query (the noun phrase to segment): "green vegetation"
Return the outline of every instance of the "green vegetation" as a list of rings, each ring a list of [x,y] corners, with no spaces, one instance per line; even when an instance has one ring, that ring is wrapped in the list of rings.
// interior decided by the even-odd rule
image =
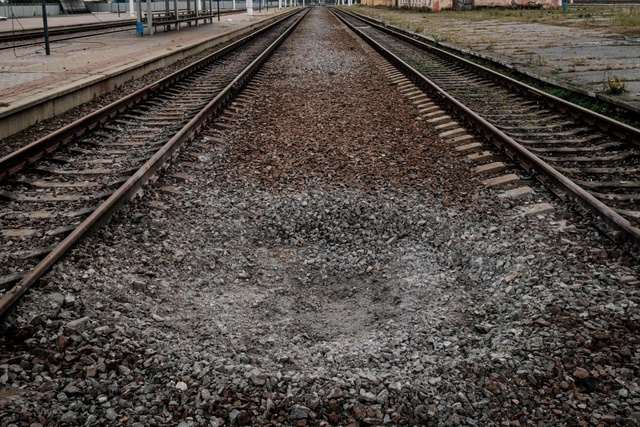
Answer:
[[[533,55],[535,54],[531,52],[527,52],[525,53],[526,59],[526,64],[530,67],[538,67],[546,65],[546,59],[539,55]]]
[[[431,36],[436,46],[440,45],[440,43],[446,42],[446,38],[445,37],[441,37],[435,34],[432,34]]]
[[[640,28],[640,8],[632,6],[624,13],[618,13],[611,17],[611,27],[633,27]]]
[[[419,34],[421,34],[424,30],[424,24],[422,23],[412,23],[411,25],[410,23],[407,29],[412,32]]]
[[[625,91],[626,85],[624,81],[616,75],[610,76],[606,75],[603,84],[603,88],[606,93],[613,94],[619,94]]]

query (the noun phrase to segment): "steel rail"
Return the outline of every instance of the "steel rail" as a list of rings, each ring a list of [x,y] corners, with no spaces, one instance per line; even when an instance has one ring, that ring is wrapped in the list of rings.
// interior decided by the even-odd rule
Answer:
[[[478,73],[498,81],[508,87],[530,96],[532,95],[562,111],[589,124],[597,126],[602,130],[613,134],[618,137],[640,146],[640,130],[621,122],[547,93],[541,90],[478,64],[421,40],[415,34],[389,26],[372,18],[363,15],[341,10],[341,12],[367,23],[373,27],[388,34],[401,39],[421,49],[437,55],[449,61],[454,60],[474,73]]]
[[[41,277],[76,244],[79,240],[95,231],[109,220],[125,202],[131,199],[163,166],[180,148],[183,144],[191,140],[195,135],[212,117],[226,106],[230,100],[237,95],[260,67],[293,31],[311,9],[307,8],[284,33],[250,64],[175,135],[168,141],[136,172],[87,218],[62,241],[15,286],[0,298],[0,316],[4,315],[35,282]],[[300,12],[298,10],[287,14],[287,17]]]
[[[24,147],[1,158],[0,159],[0,180],[7,176],[17,172],[28,164],[36,161],[45,154],[51,152],[75,138],[96,127],[128,108],[145,100],[154,92],[161,90],[223,56],[250,40],[257,37],[295,13],[295,11],[284,14],[282,18],[265,27],[250,34],[220,49],[208,56],[184,68],[133,93],[43,137]]]
[[[516,156],[527,170],[534,170],[541,175],[537,177],[543,184],[548,179],[564,192],[574,197],[582,206],[596,214],[612,227],[623,232],[633,240],[640,241],[640,229],[634,226],[627,220],[568,178],[549,165],[473,111],[460,102],[410,65],[386,49],[359,29],[341,17],[335,10],[331,9],[335,16],[373,48],[427,91],[440,97],[451,106],[485,136],[506,149],[507,153]]]

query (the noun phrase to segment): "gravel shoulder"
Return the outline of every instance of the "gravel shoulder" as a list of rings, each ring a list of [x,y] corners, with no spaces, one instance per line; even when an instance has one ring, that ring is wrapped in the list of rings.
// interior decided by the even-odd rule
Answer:
[[[238,110],[235,130],[209,129],[181,153],[177,161],[96,235],[82,243],[31,292],[5,323],[0,362],[0,424],[13,426],[92,425],[170,426],[274,425],[427,425],[432,426],[613,425],[637,426],[640,418],[639,267],[629,248],[606,239],[598,230],[539,191],[533,202],[545,200],[557,204],[554,215],[524,219],[519,205],[498,197],[469,174],[469,163],[443,143],[376,65],[378,58],[335,21],[326,10],[316,8],[259,74],[259,93]]]

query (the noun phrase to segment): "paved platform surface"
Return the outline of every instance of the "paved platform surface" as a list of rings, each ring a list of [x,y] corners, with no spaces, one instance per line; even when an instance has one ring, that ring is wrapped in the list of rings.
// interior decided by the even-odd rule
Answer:
[[[13,108],[38,99],[49,97],[61,91],[68,91],[76,85],[81,85],[97,76],[112,75],[122,69],[132,68],[139,64],[198,43],[207,38],[212,38],[237,29],[245,27],[290,9],[271,9],[259,12],[255,9],[253,17],[243,13],[221,16],[220,21],[189,27],[184,27],[177,31],[159,32],[152,36],[136,34],[134,30],[93,37],[70,40],[51,45],[51,55],[45,55],[44,46],[34,46],[0,51],[0,114],[7,113]],[[122,13],[120,17],[114,14],[77,15],[54,17],[48,19],[50,26],[70,25],[108,20],[129,19],[128,14]],[[20,23],[26,28],[42,27],[42,18],[21,18]],[[12,21],[0,22],[0,31],[11,31]]]

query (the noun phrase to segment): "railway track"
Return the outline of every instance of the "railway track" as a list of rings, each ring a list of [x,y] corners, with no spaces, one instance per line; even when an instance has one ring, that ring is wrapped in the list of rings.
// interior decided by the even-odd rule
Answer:
[[[0,159],[0,210],[2,245],[0,256],[0,315],[4,312],[78,240],[104,223],[172,158],[180,147],[191,139],[198,130],[225,107],[239,92],[261,65],[306,15],[308,9],[287,14],[273,24],[246,37],[181,70],[83,118],[27,146]]]
[[[48,29],[50,43],[62,42],[82,38],[93,37],[108,34],[135,30],[136,23],[132,19],[124,22],[109,22],[77,25],[73,26]],[[21,30],[9,33],[0,33],[0,50],[12,49],[40,45],[44,43],[44,32],[40,29],[33,30]],[[221,11],[219,15],[227,15],[231,14],[242,13],[244,9]]]
[[[127,21],[125,22],[112,22],[96,24],[90,24],[78,26],[59,28],[51,28],[49,31],[50,43],[66,41],[81,38],[98,36],[118,32],[130,31],[135,29],[135,21]],[[26,30],[0,34],[0,50],[3,50],[33,46],[44,43],[44,32],[40,29],[35,30]]]
[[[452,110],[524,167],[531,177],[552,185],[555,193],[573,199],[602,218],[610,225],[632,239],[640,240],[640,146],[640,130],[559,99],[538,90],[371,21],[333,8],[335,14],[370,45],[380,52],[406,75]]]

